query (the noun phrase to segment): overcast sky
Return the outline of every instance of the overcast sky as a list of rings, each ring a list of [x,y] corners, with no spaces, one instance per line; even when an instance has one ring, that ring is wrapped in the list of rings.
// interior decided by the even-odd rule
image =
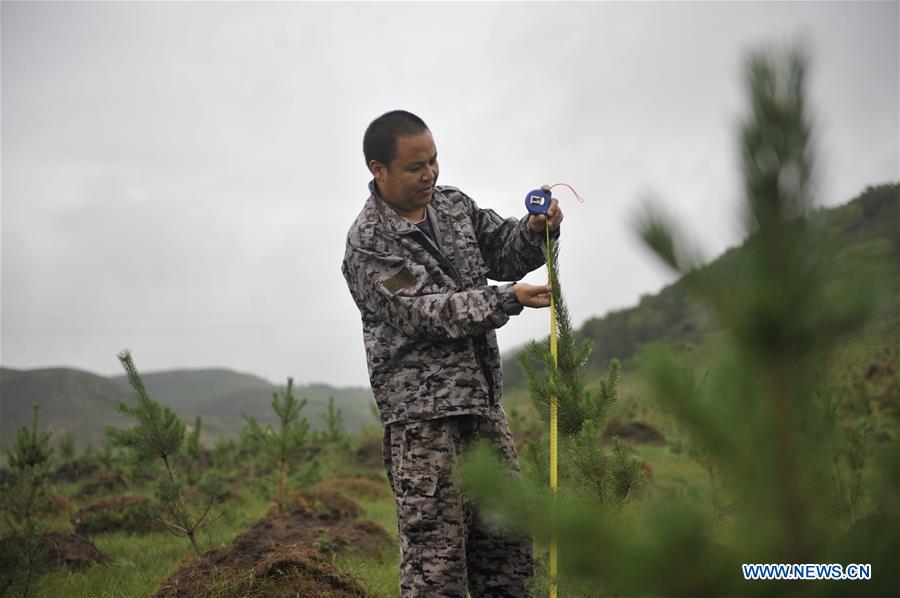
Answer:
[[[460,187],[482,205],[509,217],[522,215],[524,193],[542,183],[571,182],[587,200],[580,205],[560,190],[565,217],[561,257],[562,281],[576,322],[635,304],[641,295],[656,292],[673,279],[636,240],[629,223],[638,200],[652,191],[712,257],[741,240],[736,125],[744,110],[741,71],[747,49],[804,40],[813,59],[810,82],[819,153],[820,204],[843,204],[869,184],[899,180],[898,3],[576,3],[572,4],[18,3],[2,1],[2,250],[0,362],[7,367],[72,366],[103,374],[121,373],[115,352],[130,347],[141,370],[222,366],[282,381],[367,385],[360,318],[340,272],[346,232],[369,192],[360,139],[369,121],[389,109],[406,108],[422,116],[435,135],[443,183]],[[546,310],[515,317],[498,333],[503,350],[547,333]],[[525,280],[541,282],[547,274],[539,270]]]

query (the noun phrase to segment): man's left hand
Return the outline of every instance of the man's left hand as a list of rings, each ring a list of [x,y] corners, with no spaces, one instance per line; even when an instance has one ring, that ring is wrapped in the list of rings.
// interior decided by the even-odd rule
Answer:
[[[528,224],[530,230],[536,233],[543,232],[548,222],[551,231],[556,231],[559,227],[563,219],[563,212],[559,209],[557,199],[552,198],[550,207],[546,215],[542,214],[538,215],[530,214]],[[546,192],[550,191],[549,185],[544,185],[540,188]]]

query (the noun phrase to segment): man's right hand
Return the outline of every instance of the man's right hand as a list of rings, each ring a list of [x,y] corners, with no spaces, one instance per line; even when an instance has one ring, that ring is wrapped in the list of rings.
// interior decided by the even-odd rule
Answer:
[[[550,294],[551,290],[549,285],[534,285],[520,282],[514,284],[513,290],[517,300],[524,306],[534,308],[541,308],[550,306]]]

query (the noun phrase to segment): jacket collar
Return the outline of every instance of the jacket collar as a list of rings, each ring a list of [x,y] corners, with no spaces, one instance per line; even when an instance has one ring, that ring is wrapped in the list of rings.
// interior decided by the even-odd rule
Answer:
[[[418,228],[407,220],[402,216],[379,195],[374,179],[368,185],[375,210],[380,220],[387,230],[400,234],[407,234],[415,232],[420,232]],[[426,213],[431,223],[436,237],[441,239],[441,226],[439,223],[438,215],[433,205],[437,198],[438,192],[436,188],[433,193],[432,202],[426,206]]]
[[[375,211],[386,230],[400,234],[409,234],[419,229],[409,222],[404,218],[379,195],[374,179],[369,182],[370,198],[373,204]]]
[[[373,179],[369,184],[370,196],[369,200],[371,207],[386,230],[399,235],[413,235],[417,242],[426,246],[430,246],[437,250],[436,256],[452,276],[459,280],[459,274],[454,263],[456,251],[453,238],[442,234],[447,233],[452,234],[453,224],[445,207],[441,207],[446,200],[445,196],[435,188],[431,202],[426,207],[426,213],[434,232],[435,240],[430,238],[416,226],[405,219],[380,196]]]

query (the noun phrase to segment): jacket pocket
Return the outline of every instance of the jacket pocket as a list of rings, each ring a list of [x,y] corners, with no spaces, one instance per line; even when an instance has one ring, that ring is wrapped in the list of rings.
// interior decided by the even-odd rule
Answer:
[[[417,496],[422,497],[434,497],[437,491],[438,481],[438,477],[437,473],[431,472],[406,471],[400,483],[401,489],[405,497],[410,498]]]

